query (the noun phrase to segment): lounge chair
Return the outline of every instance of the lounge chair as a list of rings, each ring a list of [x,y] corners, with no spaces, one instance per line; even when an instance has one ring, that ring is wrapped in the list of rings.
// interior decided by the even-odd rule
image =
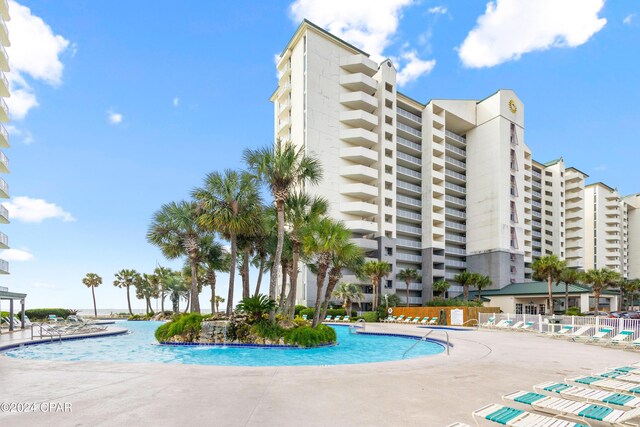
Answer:
[[[555,427],[586,427],[581,424],[571,421],[562,420],[544,415],[537,414],[498,404],[490,404],[471,413],[474,419],[479,426],[476,418],[481,418],[495,423],[512,427],[552,426]]]
[[[632,341],[623,343],[625,351],[626,350],[640,350],[640,337]]]
[[[409,323],[411,322],[413,318],[410,316],[406,318],[402,323]]]
[[[303,315],[302,318],[304,320],[308,320],[308,315]]]
[[[529,322],[526,322],[519,328],[515,330],[519,331],[527,331],[532,330],[534,323],[533,321],[527,321]]]
[[[636,374],[640,373],[640,367],[636,366],[635,365],[627,366],[622,366],[614,368],[607,368],[607,370],[611,371],[615,371],[627,373],[632,373]]]
[[[640,385],[630,382],[622,381],[615,379],[607,378],[599,376],[593,376],[589,375],[587,376],[581,376],[570,378],[566,378],[564,382],[574,382],[578,384],[585,385],[591,388],[594,388],[622,393],[628,393],[636,396],[640,396]]]
[[[510,326],[506,327],[506,329],[513,330],[518,330],[524,323],[523,321],[519,321],[514,324]]]
[[[394,323],[399,323],[403,322],[403,321],[405,317],[404,315],[401,315],[397,317],[394,321]]]
[[[495,326],[495,317],[489,317],[487,320],[487,322],[479,324],[478,326],[481,327],[485,327],[490,328]]]
[[[437,317],[433,317],[429,320],[428,325],[436,325],[438,321],[438,318]]]
[[[349,316],[345,316],[342,318],[342,322],[350,322],[350,318]]]
[[[395,316],[389,315],[384,319],[381,321],[385,323],[393,322],[393,321],[395,318]]]
[[[627,424],[628,421],[640,416],[640,408],[636,408],[628,411],[615,409],[608,406],[598,405],[586,402],[578,402],[553,396],[547,396],[539,393],[523,391],[517,391],[503,396],[504,402],[512,402],[521,404],[542,412],[546,412],[554,415],[561,416],[576,417],[585,420],[594,420],[614,426],[634,425],[636,424]]]
[[[609,340],[597,342],[603,344],[607,346],[616,346],[623,345],[627,342],[631,342],[631,338],[632,338],[635,332],[634,330],[623,330]]]
[[[513,320],[509,319],[507,320],[503,320],[497,323],[495,326],[496,329],[506,329],[510,328],[513,323]]]
[[[579,328],[573,332],[567,334],[564,336],[568,339],[573,340],[578,337],[583,337],[586,332],[590,330],[593,326],[594,325],[584,325]]]
[[[411,324],[412,323],[416,324],[419,323],[420,319],[421,319],[420,316],[416,317],[412,320]]]
[[[48,321],[51,322],[55,322],[62,321],[64,320],[59,318],[55,315],[53,314],[49,314],[51,315],[48,315]]]
[[[573,325],[562,325],[560,329],[557,331],[551,331],[544,333],[540,334],[546,336],[553,338],[561,338],[565,337],[572,331],[575,326]]]
[[[425,317],[419,322],[423,325],[427,325],[430,320],[428,316]]]
[[[341,317],[340,315],[336,315],[334,319],[332,320],[335,322],[339,322],[341,321]]]
[[[536,392],[541,393],[545,392],[554,394],[558,394],[562,397],[567,399],[591,402],[596,402],[602,404],[619,406],[627,410],[640,407],[640,398],[632,395],[613,392],[609,391],[599,390],[550,381],[536,385],[533,387]]]
[[[572,338],[573,341],[580,341],[589,343],[593,343],[598,342],[602,340],[613,331],[613,328],[607,327],[602,328],[591,337],[587,336],[577,336]]]
[[[333,320],[332,319],[332,315],[327,315],[324,320],[325,322]]]
[[[632,383],[640,384],[640,373],[636,372],[627,373],[613,370],[614,371],[606,371],[594,374],[594,376],[598,376],[606,378],[615,379],[619,381],[631,382]]]

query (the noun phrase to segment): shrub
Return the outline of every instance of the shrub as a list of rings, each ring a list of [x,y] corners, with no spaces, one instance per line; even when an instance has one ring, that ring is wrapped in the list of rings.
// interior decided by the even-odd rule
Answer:
[[[478,300],[465,301],[461,299],[448,299],[436,298],[431,301],[426,302],[423,306],[430,307],[449,307],[453,306],[468,307],[481,307],[483,306],[482,302],[476,301]]]
[[[246,313],[249,317],[250,321],[256,321],[260,319],[268,312],[275,309],[277,305],[275,301],[270,299],[265,295],[259,295],[245,298],[239,302],[236,308],[237,311]]]
[[[336,315],[342,316],[346,315],[346,310],[342,308],[340,309],[328,309],[327,311],[327,315],[336,316],[338,316]],[[307,315],[308,319],[312,319],[314,315],[315,309],[313,308],[307,308],[305,309],[300,311],[299,315],[302,316]]]
[[[283,337],[284,337],[286,330],[276,323],[273,323],[267,320],[262,320],[257,322],[252,326],[251,331],[256,334],[263,338],[274,340],[278,340]]]
[[[570,307],[566,310],[565,315],[570,316],[581,316],[583,315],[579,307]]]
[[[31,309],[25,310],[25,314],[29,317],[30,320],[37,320],[35,321],[43,320],[47,320],[50,314],[60,318],[65,318],[77,312],[76,310],[72,310],[60,308],[43,308],[41,309]]]
[[[361,317],[367,322],[378,322],[378,312],[364,312]]]
[[[336,342],[336,334],[334,329],[325,325],[318,325],[317,329],[309,326],[303,326],[292,329],[285,334],[285,343],[290,344],[295,344],[301,347],[311,347],[325,344],[334,343]]]
[[[128,320],[131,321],[143,321],[150,320],[152,315],[150,313],[149,315],[143,314],[135,314],[133,315],[128,317]]]
[[[295,315],[296,316],[300,315],[300,312],[303,310],[307,309],[307,307],[303,305],[296,305],[294,309]]]
[[[185,336],[185,341],[192,341],[199,333],[203,316],[197,313],[192,313],[179,316],[170,322],[163,324],[156,330],[155,335],[156,339],[160,342],[165,342],[177,335]]]

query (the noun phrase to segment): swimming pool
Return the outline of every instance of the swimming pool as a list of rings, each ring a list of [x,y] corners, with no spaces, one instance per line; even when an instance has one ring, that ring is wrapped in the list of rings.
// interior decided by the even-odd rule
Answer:
[[[153,334],[161,322],[122,322],[117,325],[128,329],[133,333],[109,337],[70,341],[66,341],[20,347],[6,351],[4,355],[17,358],[66,361],[150,362],[232,366],[293,366],[354,364],[401,360],[405,351],[417,341],[395,336],[351,335],[347,326],[335,326],[338,339],[338,346],[309,349],[271,349],[236,347],[202,346],[165,346],[157,344]],[[407,359],[430,356],[444,352],[444,346],[430,341],[420,341],[404,358]]]

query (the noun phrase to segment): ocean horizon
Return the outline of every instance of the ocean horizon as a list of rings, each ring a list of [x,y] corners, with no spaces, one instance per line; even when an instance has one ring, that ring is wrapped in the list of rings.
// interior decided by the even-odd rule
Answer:
[[[98,316],[106,316],[114,314],[124,313],[129,314],[128,308],[98,308],[97,311]],[[94,316],[94,308],[83,308],[78,310],[78,314],[82,316]],[[145,314],[147,310],[143,309],[132,309],[133,314]],[[210,309],[201,308],[201,313],[206,314],[211,313]],[[165,310],[171,310],[171,307],[165,307]],[[154,309],[155,312],[160,311],[159,309],[157,310]]]

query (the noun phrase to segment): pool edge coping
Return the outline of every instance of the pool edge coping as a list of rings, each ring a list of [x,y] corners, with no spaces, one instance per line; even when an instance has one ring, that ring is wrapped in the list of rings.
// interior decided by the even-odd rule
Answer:
[[[121,329],[121,330],[90,334],[84,334],[75,336],[71,335],[65,336],[64,335],[54,339],[44,338],[7,344],[0,344],[0,354],[13,349],[33,345],[53,343],[63,341],[69,341],[87,339],[105,337],[121,335],[129,332],[129,329]]]

